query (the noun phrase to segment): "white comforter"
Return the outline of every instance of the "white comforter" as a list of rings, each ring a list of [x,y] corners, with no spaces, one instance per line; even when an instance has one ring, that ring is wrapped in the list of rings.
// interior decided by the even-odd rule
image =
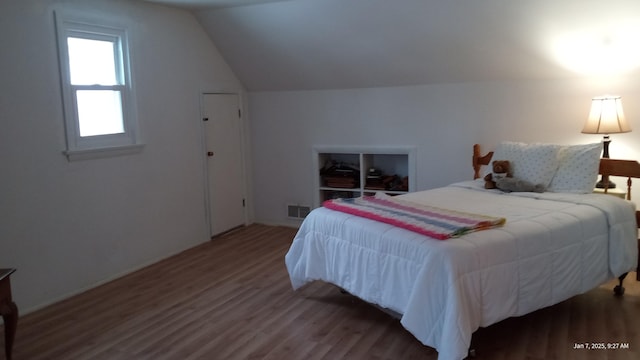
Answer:
[[[632,203],[610,196],[543,193],[504,193],[482,189],[481,182],[469,181],[431,190],[401,195],[404,199],[444,208],[507,218],[505,226],[443,241],[437,240],[386,224],[323,208],[316,209],[306,218],[293,241],[285,260],[294,290],[315,279],[332,283],[367,301],[402,314],[401,324],[424,344],[436,348],[440,359],[462,359],[467,355],[472,333],[481,326],[487,326],[509,317],[523,315],[587,291],[634,268],[637,258],[635,208]]]

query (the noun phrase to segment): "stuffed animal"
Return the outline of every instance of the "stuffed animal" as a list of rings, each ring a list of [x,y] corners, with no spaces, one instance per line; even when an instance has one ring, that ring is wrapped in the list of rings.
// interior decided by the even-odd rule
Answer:
[[[529,182],[524,180],[511,177],[504,177],[496,181],[496,188],[497,188],[505,192],[534,192],[541,193],[545,191],[545,187],[541,184],[533,184]]]
[[[486,189],[496,189],[496,180],[503,178],[511,178],[512,176],[511,163],[507,160],[494,160],[492,163],[492,172],[488,174],[484,177]]]

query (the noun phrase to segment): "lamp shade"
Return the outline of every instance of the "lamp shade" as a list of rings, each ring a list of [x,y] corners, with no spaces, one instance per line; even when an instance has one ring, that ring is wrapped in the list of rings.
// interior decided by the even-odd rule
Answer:
[[[625,117],[620,96],[604,96],[593,98],[590,112],[586,123],[581,133],[594,134],[606,134],[630,132],[631,129]]]

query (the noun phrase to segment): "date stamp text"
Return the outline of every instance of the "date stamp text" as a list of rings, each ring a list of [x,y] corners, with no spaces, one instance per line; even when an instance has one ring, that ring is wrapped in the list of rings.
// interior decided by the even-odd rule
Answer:
[[[627,342],[576,342],[573,346],[573,350],[623,350],[630,349],[630,344]]]

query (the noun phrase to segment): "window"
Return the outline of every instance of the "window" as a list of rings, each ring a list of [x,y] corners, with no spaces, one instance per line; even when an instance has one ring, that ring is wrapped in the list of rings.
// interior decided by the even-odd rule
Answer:
[[[67,147],[66,155],[71,159],[116,155],[139,151],[141,146],[137,132],[137,125],[134,96],[129,67],[129,57],[126,30],[122,28],[93,24],[89,22],[56,13],[56,21],[62,86]]]

